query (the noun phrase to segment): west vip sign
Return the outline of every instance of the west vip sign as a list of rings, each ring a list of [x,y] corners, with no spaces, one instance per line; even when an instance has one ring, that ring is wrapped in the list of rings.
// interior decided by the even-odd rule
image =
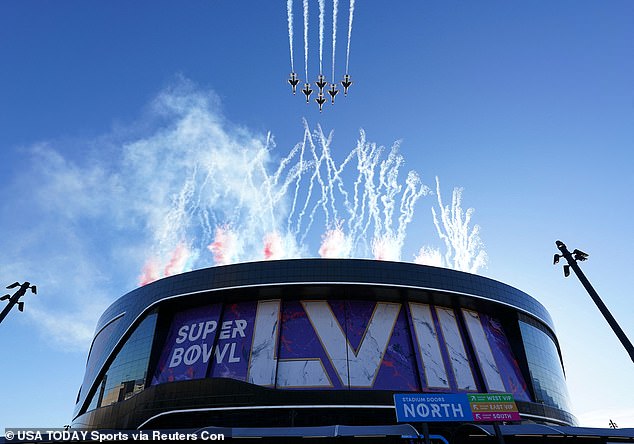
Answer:
[[[521,420],[517,407],[511,394],[395,394],[394,399],[396,414],[398,422],[443,422],[447,421],[464,422],[483,422],[516,421]]]
[[[350,388],[415,391],[425,388],[446,391],[478,391],[465,342],[470,340],[485,379],[486,391],[512,391],[517,399],[529,400],[523,379],[504,333],[496,320],[471,310],[460,310],[411,302],[405,305],[391,302],[324,300],[287,301],[270,300],[226,304],[217,303],[181,311],[174,314],[151,384],[210,377],[232,378],[263,386],[282,388],[346,389]],[[461,334],[458,316],[462,316],[468,335]]]

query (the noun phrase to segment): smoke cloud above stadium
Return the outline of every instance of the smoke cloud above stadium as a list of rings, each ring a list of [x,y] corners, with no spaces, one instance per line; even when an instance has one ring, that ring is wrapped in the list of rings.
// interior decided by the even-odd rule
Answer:
[[[40,143],[30,148],[33,170],[41,173],[41,179],[35,186],[25,177],[11,187],[33,186],[34,201],[22,204],[34,223],[16,228],[24,238],[5,247],[19,251],[19,260],[1,265],[7,277],[12,270],[29,270],[30,279],[55,297],[32,299],[27,313],[59,343],[84,349],[89,342],[98,314],[118,295],[159,278],[194,269],[245,261],[308,257],[329,257],[403,260],[476,272],[487,263],[477,224],[471,227],[472,209],[462,210],[461,189],[454,190],[450,206],[442,203],[439,179],[431,188],[418,171],[406,170],[406,159],[400,154],[398,141],[387,148],[371,141],[362,129],[356,141],[335,141],[334,134],[304,120],[298,127],[299,142],[289,148],[277,147],[273,134],[256,134],[225,119],[214,92],[202,91],[184,78],[157,95],[140,121],[93,140],[71,140]],[[434,225],[439,236],[422,245],[417,256],[403,257],[403,247],[414,217]],[[87,156],[81,164],[66,159],[63,154],[68,144],[82,146]],[[95,238],[95,230],[104,236]]]

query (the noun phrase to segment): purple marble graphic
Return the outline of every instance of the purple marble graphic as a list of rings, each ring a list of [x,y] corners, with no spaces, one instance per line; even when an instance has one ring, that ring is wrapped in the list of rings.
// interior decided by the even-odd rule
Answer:
[[[506,391],[522,402],[529,400],[527,387],[503,329],[495,318],[465,309],[462,316],[457,316],[460,310],[412,302],[405,306],[397,302],[371,301],[320,300],[283,301],[277,299],[265,301],[251,301],[229,304],[212,304],[175,313],[152,379],[152,385],[168,382],[209,377],[234,379],[279,389],[383,390],[417,392],[447,392],[482,391],[486,387],[475,387],[471,368],[479,362],[486,377],[485,385],[493,392]],[[476,352],[476,359],[468,353],[469,348]]]
[[[397,320],[373,387],[378,390],[420,391],[420,384],[418,383],[416,371],[416,361],[409,332],[409,328],[407,324],[407,314],[405,308],[401,307]]]
[[[282,311],[282,325],[278,359],[278,369],[276,383],[276,387],[289,389],[296,388],[306,389],[311,388],[327,389],[332,388],[338,389],[347,388],[347,375],[339,376],[332,363],[336,356],[345,350],[343,342],[336,350],[329,350],[333,356],[329,356],[328,352],[323,346],[303,305],[303,301],[284,301]],[[318,301],[320,312],[313,314],[312,322],[321,322],[333,307],[325,301]],[[332,326],[336,329],[338,322],[334,322]],[[305,303],[311,304],[312,300]]]
[[[528,391],[526,383],[521,373],[518,362],[514,356],[507,338],[499,321],[496,319],[484,314],[480,314],[480,318],[483,326],[490,346],[496,361],[501,376],[507,392],[513,394],[515,400],[524,401],[531,401]]]
[[[251,301],[241,303],[225,304],[221,322],[218,326],[218,337],[211,366],[210,376],[214,377],[229,378],[246,382],[247,370],[250,354],[257,302]]]
[[[213,352],[213,345],[218,329],[221,304],[213,304],[182,311],[175,314],[160,357],[152,379],[152,385],[175,381],[205,378],[207,367]]]

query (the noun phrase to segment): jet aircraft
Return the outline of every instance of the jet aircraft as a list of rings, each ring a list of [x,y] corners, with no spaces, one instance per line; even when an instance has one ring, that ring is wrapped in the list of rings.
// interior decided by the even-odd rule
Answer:
[[[319,93],[320,95],[323,94],[323,89],[327,84],[325,77],[322,73],[318,76],[318,80],[319,81],[315,82],[317,87],[319,88]]]
[[[344,95],[346,95],[347,97],[348,88],[351,86],[352,82],[349,74],[345,74],[343,81],[341,83],[344,88]]]
[[[305,83],[304,89],[302,91],[306,96],[306,103],[309,103],[309,98],[313,91],[310,87],[309,83]]]
[[[331,86],[330,90],[328,92],[331,97],[331,101],[333,105],[335,102],[335,97],[339,91],[337,89],[336,84],[332,83]]]
[[[326,102],[326,98],[324,97],[323,93],[319,93],[318,97],[315,99],[319,106],[319,111],[322,112],[322,107],[325,102]]]
[[[299,82],[299,80],[297,77],[295,72],[293,72],[289,75],[291,76],[288,80],[289,83],[292,87],[292,91],[295,96],[296,91],[296,87]]]

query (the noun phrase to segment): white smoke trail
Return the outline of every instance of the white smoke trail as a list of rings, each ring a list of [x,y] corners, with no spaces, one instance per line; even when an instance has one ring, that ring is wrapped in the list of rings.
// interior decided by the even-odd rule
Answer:
[[[327,145],[320,145],[321,153],[314,141],[313,137],[309,134],[308,140],[314,164],[314,169],[310,181],[310,195],[312,195],[312,189],[315,183],[318,185],[321,197],[316,202],[312,203],[307,199],[304,205],[303,212],[312,205],[312,208],[308,216],[308,222],[303,234],[300,238],[300,244],[304,243],[311,229],[315,219],[315,215],[320,207],[323,211],[323,215],[325,219],[326,226],[330,225],[330,214],[328,210],[328,187],[323,177],[322,166],[325,162],[325,160],[329,154]],[[318,128],[317,137],[319,142],[325,140],[318,135],[322,128]]]
[[[322,66],[323,52],[323,46],[324,28],[325,6],[325,0],[319,0],[318,4],[319,6],[319,68],[320,66],[319,73],[322,74],[323,72]]]
[[[352,27],[354,11],[355,0],[350,0],[349,13],[348,39],[347,42],[346,65],[346,75],[349,71],[349,67],[350,47],[351,35],[352,31]]]
[[[303,0],[303,6],[304,28],[304,41],[305,63],[305,67],[306,83],[310,82],[309,81],[308,72],[308,29],[309,11],[308,0]]]
[[[354,204],[350,213],[358,217],[349,218],[348,226],[353,239],[362,240],[366,240],[366,234],[372,220],[378,220],[375,209],[378,199],[374,184],[374,174],[376,166],[382,154],[384,147],[366,141],[366,133],[361,129],[360,138],[356,145],[357,163],[357,170],[359,173],[354,183]]]
[[[291,68],[291,72],[295,72],[294,70],[293,47],[293,15],[292,6],[293,0],[287,0],[287,8],[288,28],[289,40],[290,54]]]
[[[451,207],[443,205],[438,177],[436,180],[436,191],[440,214],[440,222],[434,208],[432,208],[433,221],[440,239],[444,242],[446,250],[443,260],[443,266],[466,272],[477,273],[480,268],[486,267],[487,256],[482,242],[479,235],[480,229],[479,225],[469,226],[474,209],[470,208],[464,213],[462,207],[462,188],[455,188],[452,195],[452,202]],[[419,256],[429,255],[429,250],[420,252]]]
[[[338,0],[333,0],[333,19],[332,42],[332,75],[331,80],[333,84],[336,83],[335,78],[335,60],[336,48],[337,26],[338,4]]]
[[[398,152],[399,143],[397,141],[393,146],[386,160],[381,162],[379,170],[379,185],[378,192],[382,209],[383,219],[381,220],[377,211],[371,211],[378,218],[374,223],[375,231],[372,243],[372,251],[375,259],[392,260],[400,260],[400,255],[405,241],[406,229],[413,217],[415,204],[421,196],[428,194],[429,190],[426,186],[422,185],[418,174],[412,170],[408,173],[404,189],[398,178],[400,168],[405,161]],[[399,195],[400,199],[398,221],[395,225],[394,216]]]
[[[393,238],[393,235],[391,222],[393,217],[395,205],[395,197],[401,190],[401,186],[398,182],[398,174],[400,166],[403,164],[404,160],[401,156],[397,154],[398,146],[398,141],[389,154],[387,159],[381,162],[379,173],[379,189],[381,192],[381,203],[383,206],[384,224],[379,220],[375,225],[375,238],[377,238],[383,230],[388,237]]]
[[[401,203],[398,230],[398,236],[404,238],[406,226],[412,221],[414,213],[414,206],[420,197],[429,193],[430,192],[429,188],[421,184],[421,181],[418,175],[415,171],[409,171],[406,181],[406,188]]]
[[[295,214],[298,209],[302,182],[303,175],[299,175],[295,181],[295,186],[291,208],[287,220],[287,230],[295,235],[299,233],[301,225],[303,208],[302,208],[297,216]],[[304,119],[304,132],[303,141],[295,146],[294,152],[299,151],[299,159],[297,163],[302,170],[310,166],[312,162],[304,160],[306,143],[310,134],[308,130],[306,121]],[[295,155],[293,152],[284,160],[290,162]],[[309,188],[309,196],[311,190]]]
[[[363,256],[373,251],[378,244],[381,251],[389,251],[393,253],[375,255],[397,260],[404,243],[406,228],[412,219],[416,201],[428,192],[428,188],[421,184],[418,174],[411,170],[403,186],[398,179],[399,171],[404,161],[398,150],[398,143],[394,144],[385,160],[380,159],[385,148],[366,142],[363,130],[356,146],[339,165],[331,155],[332,131],[327,137],[319,126],[313,135],[305,121],[304,143],[297,153],[304,153],[307,148],[311,158],[305,179],[302,196],[298,195],[300,187],[297,181],[293,201],[293,213],[297,212],[296,220],[287,225],[293,227],[301,245],[308,237],[318,216],[323,218],[325,226],[330,227],[323,242],[328,246],[328,240],[343,234],[350,243],[349,252]],[[343,176],[348,176],[354,170],[358,171],[353,190],[348,191]],[[343,218],[347,220],[347,233],[343,233]],[[303,199],[301,207],[296,206]],[[333,251],[329,246],[325,251]],[[370,228],[373,234],[368,236]]]

